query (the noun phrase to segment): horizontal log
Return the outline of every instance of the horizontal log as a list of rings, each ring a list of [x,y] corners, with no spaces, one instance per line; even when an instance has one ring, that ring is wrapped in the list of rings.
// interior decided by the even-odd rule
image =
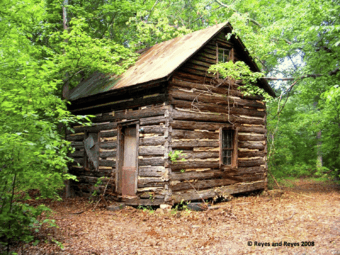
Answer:
[[[73,148],[78,148],[79,149],[84,148],[84,146],[83,141],[73,141],[72,140],[71,145]]]
[[[241,91],[237,90],[234,90],[226,88],[221,88],[221,86],[216,86],[208,84],[198,83],[185,81],[177,79],[171,79],[173,80],[169,83],[170,87],[171,87],[175,86],[184,88],[195,89],[204,91],[211,92],[223,95],[229,95],[251,100],[262,100],[262,96],[247,96],[243,95]],[[242,100],[238,99],[233,99],[240,105],[244,105]],[[247,106],[257,107],[251,105],[249,101],[245,103],[250,104]],[[234,82],[233,86],[237,86]],[[259,104],[257,101],[255,105]]]
[[[263,180],[265,179],[265,176],[266,175],[258,173],[260,174],[252,174],[248,176],[235,176],[241,180],[243,182],[251,182]]]
[[[216,50],[217,46],[216,48],[216,43],[212,43],[212,41],[209,42],[209,43],[204,46],[204,48],[208,48],[209,49],[214,50],[214,51],[216,55]]]
[[[67,135],[67,136],[66,140],[71,141],[80,141],[84,140],[84,136],[85,138],[84,134],[80,134],[82,135]]]
[[[256,136],[252,135],[247,135],[239,134],[238,138],[240,142],[241,141],[266,141],[266,139],[262,134],[261,136],[259,135]]]
[[[103,142],[99,143],[100,147],[100,148],[105,149],[113,149],[117,148],[117,141],[113,142]]]
[[[73,158],[80,157],[84,157],[85,153],[84,151],[74,151],[74,152],[69,154],[70,157],[75,157]]]
[[[165,182],[164,181],[156,182],[144,182],[140,181],[136,184],[138,185],[138,189],[153,188],[155,188],[159,190],[160,189],[164,188],[165,184]]]
[[[193,130],[197,129],[204,130],[210,130],[214,131],[219,130],[220,127],[232,126],[230,124],[224,123],[203,122],[190,121],[174,120],[173,120],[170,125],[171,125],[173,129],[184,129]]]
[[[232,48],[233,46],[233,44],[229,42],[227,42],[225,38],[222,39],[216,38],[216,42],[220,47],[222,46],[224,48]]]
[[[237,175],[248,174],[259,173],[263,173],[265,172],[265,168],[262,166],[257,166],[253,167],[239,167],[237,170]]]
[[[165,172],[165,168],[162,166],[142,166],[144,167],[139,167],[139,171],[138,175],[142,177],[159,177],[164,176]]]
[[[266,134],[267,132],[266,128],[262,127],[254,126],[240,126],[239,131],[240,132],[257,133]]]
[[[140,132],[142,133],[149,133],[164,134],[165,130],[165,127],[158,125],[154,125],[152,126],[144,126],[141,128],[144,130]]]
[[[74,114],[95,114],[99,112],[106,112],[122,110],[135,108],[147,105],[158,104],[165,102],[166,98],[165,94],[158,94],[153,96],[151,95],[147,97],[142,96],[134,98],[128,98],[124,100],[121,99],[109,101],[110,102],[104,103],[100,102],[99,104],[95,105],[88,106],[84,106],[81,108],[77,108],[70,111]]]
[[[200,159],[215,158],[219,158],[219,153],[218,151],[214,151],[198,152],[190,150],[191,151],[185,150],[183,150],[183,152],[184,156],[179,157],[181,158],[190,159]]]
[[[219,142],[217,141],[204,141],[196,140],[192,140],[190,141],[172,141],[172,146],[173,150],[174,148],[178,149],[183,148],[204,147],[219,147]]]
[[[175,109],[173,111],[173,115],[172,115],[174,120],[186,120],[203,121],[210,122],[208,121],[217,122],[225,122],[229,123],[229,121],[232,122],[234,122],[235,118],[232,116],[229,117],[229,119],[227,114],[218,113],[220,114],[196,113],[183,111],[179,111]]]
[[[204,77],[196,75],[189,73],[184,72],[181,70],[182,71],[177,71],[173,74],[173,78],[181,80],[184,80],[192,82],[207,83],[209,83],[212,79],[208,77]]]
[[[262,158],[258,159],[254,159],[244,160],[239,160],[238,162],[238,166],[241,167],[246,167],[259,166],[265,164],[265,160]]]
[[[195,55],[200,56],[201,56],[211,59],[216,60],[216,54],[210,54],[204,51],[205,50],[201,50]]]
[[[265,146],[263,143],[264,142],[246,142],[242,141],[238,143],[239,148],[243,148],[254,149],[264,150]]]
[[[220,87],[221,88],[225,87],[224,88],[228,89],[229,87],[229,82],[228,80],[218,79],[214,77],[202,76],[191,73],[180,71],[178,71],[173,74],[173,80],[179,80],[203,84],[216,85]],[[236,81],[237,86],[242,88],[243,85],[241,81]],[[257,97],[256,95],[256,99],[263,100],[263,96],[258,95]],[[243,98],[249,98],[247,97],[249,96],[245,97]]]
[[[151,199],[150,194],[151,192],[152,200],[157,199],[163,199],[165,198],[164,191],[163,187],[147,187],[145,188],[141,188],[144,189],[149,188],[150,190],[151,191],[146,191],[141,193],[137,193],[137,196],[141,198],[142,199]]]
[[[116,112],[115,111],[113,115],[108,115],[98,116],[92,119],[93,123],[94,122],[115,121],[123,119],[127,119],[127,120],[144,118],[157,116],[164,115],[165,111],[167,108],[167,106],[154,106],[156,107],[152,107],[144,109],[131,111],[122,111]]]
[[[199,180],[205,179],[218,178],[223,176],[227,173],[225,171],[215,170],[211,170],[209,171],[192,171],[181,173],[172,173],[170,176],[170,181],[180,181],[196,179]]]
[[[199,65],[192,63],[188,62],[184,64],[183,67],[185,68],[189,68],[202,71],[206,72],[208,69],[208,67],[200,65]]]
[[[164,199],[148,199],[132,198],[133,199],[126,198],[122,198],[122,202],[123,202],[128,205],[145,206],[157,205],[164,204],[165,203]]]
[[[214,187],[223,186],[233,184],[237,182],[236,180],[226,179],[213,179],[211,180],[206,180],[189,183],[187,182],[182,182],[175,185],[171,186],[171,188],[173,192],[183,190],[189,190],[193,189],[193,185],[195,189],[198,190]]]
[[[175,139],[182,139],[180,138],[189,139],[218,139],[219,137],[219,133],[209,132],[191,131],[185,130],[173,129],[172,132],[172,138]]]
[[[250,157],[264,157],[266,154],[266,152],[262,150],[263,151],[238,151],[238,156],[239,158]]]
[[[75,133],[85,132],[86,131],[92,133],[90,132],[96,133],[94,132],[99,132],[105,130],[115,129],[117,127],[117,123],[98,123],[96,126],[94,123],[90,126],[85,126],[73,127]],[[71,134],[72,132],[68,130],[67,133],[67,134]]]
[[[231,42],[226,40],[225,35],[226,34],[219,34],[217,38],[219,39],[217,39],[215,38],[208,43],[207,46],[214,47],[216,47],[216,43],[217,44],[220,46],[225,46],[222,48],[233,48],[236,46]]]
[[[175,163],[171,164],[170,166],[172,170],[190,169],[197,168],[219,168],[219,164],[218,162],[200,161],[196,161],[192,162],[186,161],[187,162],[183,162]]]
[[[144,138],[140,137],[139,144],[141,146],[151,146],[164,145],[166,140],[165,137],[161,136],[157,136],[159,137],[150,137]]]
[[[138,188],[151,187],[149,186],[156,187],[163,187],[165,185],[164,180],[160,179],[162,178],[150,177],[146,177],[148,178],[142,178],[137,181]]]
[[[154,117],[144,118],[140,119],[140,126],[151,125],[163,123],[165,123],[166,119],[164,116],[159,116],[161,117]]]
[[[188,63],[193,64],[199,65],[202,66],[209,68],[211,66],[211,62],[209,60],[209,62],[197,60],[193,58],[192,58],[188,60]]]
[[[210,54],[216,55],[216,46],[214,47],[211,46],[209,47],[206,46],[202,48],[202,51]]]
[[[165,151],[165,148],[160,146],[150,146],[146,147],[139,147],[139,155],[142,156],[147,156],[160,155],[164,155]]]
[[[235,194],[243,192],[252,191],[262,189],[266,188],[265,187],[265,181],[260,181],[258,182],[242,184],[238,184],[230,185],[222,187],[205,190],[199,191],[192,190],[187,192],[177,192],[173,193],[172,198],[174,202],[174,203],[178,203],[182,201],[198,200],[211,198],[220,195]]]
[[[212,91],[207,88],[202,91],[193,92],[187,91],[182,91],[178,88],[183,87],[183,85],[176,86],[178,85],[176,83],[172,83],[173,85],[168,93],[173,97],[179,99],[187,100],[191,101],[195,100],[199,102],[208,103],[213,103],[223,105],[229,105],[227,104],[238,106],[246,106],[260,109],[264,109],[266,108],[264,104],[256,101],[257,100],[252,100],[236,98],[232,98],[227,96],[229,94],[227,89],[218,89],[220,93],[212,93]],[[234,94],[237,92],[235,90]],[[220,92],[224,92],[223,94]]]
[[[210,103],[205,103],[194,101],[190,101],[171,99],[170,102],[173,105],[179,108],[183,108],[190,109],[194,111],[207,111],[217,113],[222,113],[238,115],[246,115],[254,117],[263,117],[267,114],[263,111],[259,111],[252,109],[243,108],[239,108],[235,107],[231,104],[230,105],[229,110],[227,105],[221,105]]]
[[[236,119],[235,117],[235,122],[239,124],[253,124],[264,125],[265,123],[265,119],[263,118],[259,119],[261,118],[249,118],[241,117],[237,117]]]
[[[100,156],[102,158],[115,157],[117,152],[115,150],[112,150],[108,151],[100,151],[99,157]]]
[[[201,71],[197,69],[189,68],[184,66],[179,69],[184,72],[193,74],[198,75],[203,77],[214,78],[217,76],[212,73],[207,72],[209,71]]]
[[[116,161],[110,160],[99,160],[99,166],[103,166],[114,167],[116,166]]]
[[[196,55],[194,56],[190,59],[194,59],[200,61],[205,62],[211,65],[214,64],[216,64],[216,60],[214,59],[208,58],[202,55]]]
[[[117,135],[117,130],[111,130],[109,131],[101,131],[100,133],[100,137],[116,137]]]
[[[163,82],[159,82],[155,83],[151,83],[133,86],[126,87],[115,90],[106,91],[106,93],[98,93],[94,95],[74,100],[72,100],[72,104],[69,107],[71,110],[89,106],[92,105],[96,105],[103,104],[115,101],[115,102],[119,101],[127,100],[131,98],[137,98],[146,95],[152,95],[158,93],[162,94],[166,89]]]
[[[141,158],[143,159],[139,158],[138,161],[138,165],[141,166],[164,166],[164,163],[165,161],[163,157],[153,157],[151,158]]]

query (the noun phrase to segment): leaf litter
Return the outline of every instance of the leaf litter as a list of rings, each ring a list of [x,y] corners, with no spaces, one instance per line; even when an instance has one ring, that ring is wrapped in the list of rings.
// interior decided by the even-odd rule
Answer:
[[[237,196],[229,202],[219,203],[217,209],[198,212],[194,211],[166,211],[159,208],[155,211],[138,209],[128,206],[121,210],[112,212],[105,209],[104,204],[99,204],[95,211],[91,209],[95,206],[83,197],[65,199],[61,202],[49,201],[43,202],[54,210],[53,216],[59,228],[42,227],[39,233],[35,233],[35,238],[40,241],[37,245],[21,243],[13,244],[11,250],[20,254],[194,254],[340,254],[340,187],[330,182],[321,182],[305,179],[294,181],[293,187],[287,187],[280,191],[273,191],[265,192],[260,195]],[[283,242],[292,243],[299,243],[296,247],[285,246]],[[269,246],[254,246],[255,242],[260,243],[269,243]],[[281,242],[282,246],[275,246],[271,244]],[[309,242],[306,246],[302,246],[302,242]],[[248,246],[250,240],[252,245]]]

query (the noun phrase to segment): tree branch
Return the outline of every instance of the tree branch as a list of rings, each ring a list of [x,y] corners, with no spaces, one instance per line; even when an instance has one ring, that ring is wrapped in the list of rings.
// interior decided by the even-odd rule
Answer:
[[[277,80],[286,81],[295,80],[299,80],[307,78],[314,78],[314,79],[318,77],[326,76],[327,75],[331,76],[336,75],[340,70],[338,66],[337,68],[331,71],[327,74],[310,74],[298,77],[289,77],[285,78],[269,77],[264,77],[261,79],[270,80]]]
[[[230,9],[234,11],[236,13],[241,14],[238,11],[223,3],[218,0],[215,0],[215,2],[219,4],[219,5],[228,9]],[[263,27],[260,23],[254,20],[255,19],[248,18],[249,22],[250,21],[257,26],[261,28]]]

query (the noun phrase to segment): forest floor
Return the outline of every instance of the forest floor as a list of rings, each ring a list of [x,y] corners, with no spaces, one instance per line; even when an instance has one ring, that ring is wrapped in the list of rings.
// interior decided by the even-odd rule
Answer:
[[[284,193],[272,191],[266,194],[234,197],[231,201],[220,204],[223,208],[199,212],[185,210],[181,211],[175,210],[170,211],[138,209],[131,207],[118,211],[109,211],[99,205],[93,212],[94,204],[81,198],[67,199],[60,202],[50,202],[46,204],[54,210],[53,216],[60,228],[43,228],[35,237],[40,241],[38,245],[18,243],[12,246],[12,250],[20,254],[161,254],[340,254],[340,190],[339,186],[330,182],[323,182],[305,179],[291,181],[286,181],[287,187],[283,188]],[[281,246],[272,246],[276,243]]]

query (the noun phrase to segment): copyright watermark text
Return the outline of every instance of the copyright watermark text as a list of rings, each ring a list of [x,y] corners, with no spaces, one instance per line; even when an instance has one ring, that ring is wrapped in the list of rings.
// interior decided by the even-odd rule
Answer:
[[[314,246],[315,244],[315,242],[314,241],[310,241],[292,242],[283,241],[279,242],[263,242],[253,241],[249,241],[247,242],[248,246],[255,246],[262,247],[273,246],[271,247],[282,246],[290,247],[303,246],[307,247],[310,246]]]

